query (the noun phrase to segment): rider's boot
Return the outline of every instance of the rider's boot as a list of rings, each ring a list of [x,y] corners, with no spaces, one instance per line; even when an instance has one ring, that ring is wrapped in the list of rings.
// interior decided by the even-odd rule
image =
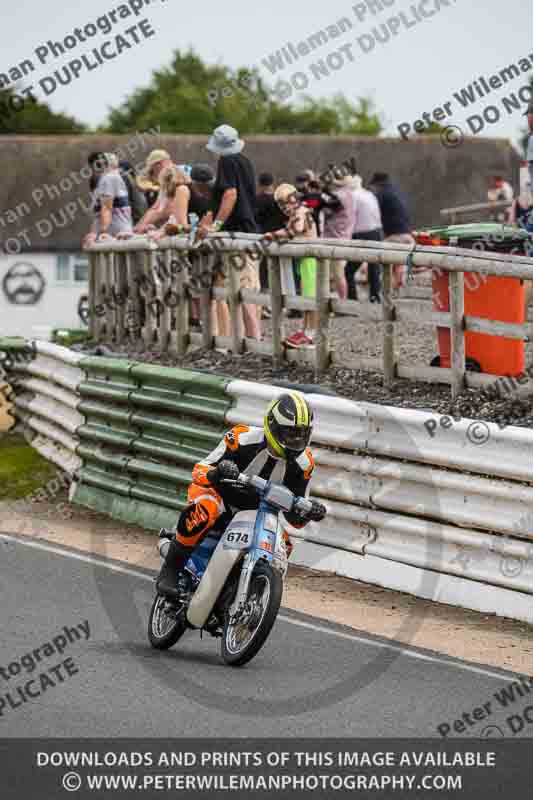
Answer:
[[[177,584],[179,574],[183,569],[190,555],[190,550],[181,545],[175,538],[171,540],[169,548],[156,583],[156,588],[159,593],[167,597],[174,599],[179,599],[180,591]]]

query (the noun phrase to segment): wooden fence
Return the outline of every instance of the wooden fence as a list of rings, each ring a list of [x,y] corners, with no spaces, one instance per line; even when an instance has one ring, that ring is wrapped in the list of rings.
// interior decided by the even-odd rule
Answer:
[[[442,209],[440,213],[445,219],[447,224],[457,224],[471,222],[494,221],[499,221],[503,212],[512,207],[512,202],[508,201],[499,201],[491,203],[479,203],[446,209]]]
[[[145,237],[95,244],[90,248],[89,307],[91,337],[98,342],[143,342],[145,347],[184,356],[190,347],[225,348],[237,353],[253,352],[272,357],[275,367],[286,361],[313,364],[318,378],[329,366],[342,364],[330,343],[330,312],[356,317],[358,322],[371,322],[380,324],[383,347],[381,359],[359,358],[356,367],[381,372],[388,387],[396,377],[449,384],[454,398],[466,387],[481,387],[495,382],[499,376],[465,371],[465,330],[527,341],[533,336],[533,325],[506,323],[465,315],[464,296],[465,273],[473,273],[469,281],[482,281],[489,275],[533,280],[533,258],[457,248],[416,246],[379,242],[328,240],[293,240],[288,244],[266,243],[259,236],[215,234],[199,246],[190,244],[185,237],[168,237],[157,245]],[[452,367],[444,368],[398,363],[395,344],[403,321],[451,329]],[[366,304],[330,296],[330,266],[332,259],[382,264],[382,304]],[[429,268],[449,274],[449,311],[436,308],[434,303],[394,298],[392,287],[392,272],[395,264]],[[318,310],[320,322],[314,350],[287,350],[283,343],[284,309]],[[318,266],[316,299],[283,294],[280,273],[293,258],[316,257]],[[242,304],[270,305],[272,313],[272,340],[258,341],[245,337],[242,325]],[[240,289],[239,273],[243,255],[268,259],[269,294]],[[214,336],[213,301],[227,300],[230,309],[231,336]],[[213,288],[211,277],[217,259],[223,259],[228,277],[224,288]],[[201,333],[189,327],[190,299],[198,300],[202,325]],[[522,383],[520,393],[533,394],[533,380]]]

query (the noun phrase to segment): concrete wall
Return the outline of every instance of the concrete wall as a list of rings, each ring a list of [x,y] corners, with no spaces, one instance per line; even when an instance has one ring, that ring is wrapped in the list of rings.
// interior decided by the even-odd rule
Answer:
[[[284,136],[280,137],[251,137],[244,152],[253,160],[257,171],[272,171],[278,179],[291,179],[305,167],[323,171],[331,163],[339,164],[355,156],[363,179],[368,180],[375,170],[387,171],[411,199],[413,226],[420,227],[440,223],[440,208],[485,201],[488,175],[500,172],[518,188],[519,156],[507,140],[470,137],[457,148],[444,148],[439,136],[421,137],[409,141],[360,137]],[[0,151],[0,166],[3,179],[0,188],[0,249],[12,252],[18,249],[41,252],[79,249],[79,243],[92,221],[86,209],[88,196],[87,181],[79,176],[90,151],[123,149],[133,163],[142,162],[149,151],[159,146],[167,149],[178,163],[199,161],[214,163],[214,159],[205,148],[206,136],[160,136],[156,132],[123,136],[51,137],[3,136]]]
[[[75,280],[81,277],[84,265],[88,264],[87,256],[78,254],[27,253],[13,256],[0,256],[0,336],[23,336],[27,338],[48,339],[52,329],[65,327],[77,329],[85,327],[78,313],[78,304],[81,296],[88,293],[87,280]]]

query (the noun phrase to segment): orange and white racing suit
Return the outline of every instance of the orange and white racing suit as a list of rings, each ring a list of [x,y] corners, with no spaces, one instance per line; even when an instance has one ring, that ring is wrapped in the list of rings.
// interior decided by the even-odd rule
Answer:
[[[285,486],[298,496],[307,496],[310,480],[314,467],[314,459],[309,448],[292,461],[273,456],[268,451],[263,428],[238,425],[227,432],[217,448],[193,468],[192,481],[188,490],[188,504],[180,516],[177,527],[176,540],[189,554],[198,546],[209,530],[218,524],[224,527],[237,510],[257,509],[260,502],[254,490],[231,487],[218,488],[212,485],[208,476],[209,472],[223,460],[230,460],[238,466],[240,472],[272,480]],[[295,514],[285,513],[285,520],[294,527],[302,527],[307,523]],[[288,556],[293,551],[288,534],[283,532]]]

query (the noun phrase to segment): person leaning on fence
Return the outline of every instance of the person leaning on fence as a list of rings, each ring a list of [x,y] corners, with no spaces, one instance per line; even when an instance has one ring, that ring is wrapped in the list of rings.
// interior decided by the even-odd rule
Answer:
[[[131,232],[132,228],[132,217],[128,189],[119,171],[119,164],[118,157],[112,153],[92,153],[88,160],[93,172],[89,185],[93,187],[92,200],[92,208],[94,215],[94,220],[91,230],[84,240],[83,246],[86,247],[95,241],[104,239]]]
[[[378,241],[383,241],[383,232],[380,208],[376,196],[371,192],[363,187],[362,177],[355,175],[353,187],[355,219],[354,231],[352,236],[353,240]],[[380,282],[381,264],[377,263],[368,263],[369,295],[370,302],[379,303],[381,287]],[[348,285],[348,299],[357,300],[356,274],[362,262],[347,262],[345,272]]]
[[[167,222],[170,216],[170,202],[159,183],[159,192],[157,200],[147,211],[139,222],[134,226],[134,232],[141,234],[147,233],[150,229],[160,227]],[[139,177],[143,181],[147,181],[151,185],[157,185],[159,176],[162,170],[173,165],[172,159],[167,151],[158,149],[151,152],[148,156],[144,167]]]
[[[258,178],[258,182],[256,198],[256,221],[259,229],[262,234],[266,234],[279,229],[285,225],[285,217],[279,206],[274,199],[275,184],[274,177],[271,173],[261,173]],[[262,254],[260,260],[259,269],[260,283],[262,292],[268,292],[269,288],[268,271],[268,255]]]
[[[324,207],[324,227],[322,235],[324,239],[334,239],[351,240],[355,223],[354,200],[353,196],[354,180],[352,176],[338,170],[333,170],[331,176],[331,182],[326,185],[325,193],[332,197],[332,202]],[[345,276],[345,270],[346,260],[331,260],[331,273],[339,298],[343,300],[347,299],[347,284]]]
[[[377,198],[380,209],[385,238],[385,242],[405,244],[415,247],[415,240],[411,234],[410,214],[406,197],[397,187],[392,184],[388,173],[376,172],[373,177],[370,185]],[[392,288],[397,291],[406,284],[406,268],[404,264],[394,265]]]
[[[265,239],[269,240],[274,239],[282,242],[296,237],[317,240],[318,236],[315,222],[311,211],[300,202],[296,188],[290,184],[280,184],[274,194],[274,198],[287,219],[285,227],[273,232],[265,234]],[[304,315],[304,329],[296,332],[286,339],[286,346],[293,348],[313,347],[319,318],[318,311],[305,310]],[[312,257],[298,259],[297,267],[300,275],[300,280],[303,297],[316,299],[317,267],[316,259]]]
[[[213,133],[206,147],[218,157],[217,173],[213,193],[212,210],[201,220],[198,230],[198,238],[203,239],[210,233],[223,230],[232,233],[259,233],[255,219],[256,191],[255,172],[252,163],[242,153],[245,143],[240,139],[237,131],[229,125],[220,125]],[[258,260],[246,252],[232,254],[228,259],[238,271],[241,289],[260,291]],[[261,340],[261,332],[257,306],[245,303],[242,306],[245,334],[249,338]],[[218,303],[218,323],[228,332],[220,335],[229,335],[229,314],[226,303]],[[227,287],[228,281],[227,263],[222,260],[214,285]]]
[[[188,218],[191,195],[191,181],[189,176],[181,169],[173,165],[165,167],[159,174],[158,181],[162,193],[166,199],[166,209],[169,213],[169,219],[155,231],[148,234],[157,241],[164,236],[174,236],[185,233],[189,233],[190,227]]]

